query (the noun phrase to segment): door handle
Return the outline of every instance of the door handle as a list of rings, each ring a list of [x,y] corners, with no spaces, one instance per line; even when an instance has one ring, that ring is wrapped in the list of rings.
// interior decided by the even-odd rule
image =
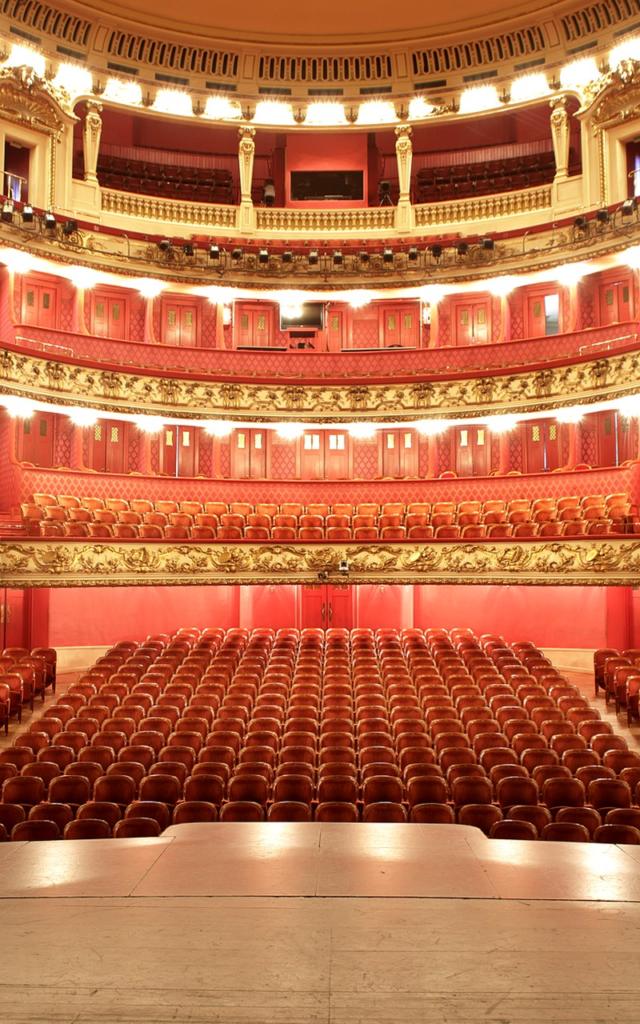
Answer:
[[[330,623],[332,621],[333,609],[331,603],[328,607],[328,619]]]
[[[326,604],[322,602],[321,611],[321,620],[324,624],[325,621],[326,615]]]

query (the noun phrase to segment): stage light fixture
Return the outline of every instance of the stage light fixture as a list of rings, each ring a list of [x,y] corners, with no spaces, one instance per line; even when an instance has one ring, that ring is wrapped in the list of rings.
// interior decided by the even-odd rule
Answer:
[[[183,243],[182,250],[183,254],[187,257],[193,257],[195,254],[195,250],[193,244],[189,243]]]
[[[456,246],[456,251],[459,256],[466,256],[469,251],[469,244],[466,242],[459,242]]]
[[[333,252],[333,262],[334,266],[343,266],[343,256],[342,251],[338,250]]]
[[[264,265],[268,264],[269,258],[269,253],[267,249],[263,248],[259,250],[258,257],[258,262],[260,265]]]
[[[409,248],[407,255],[408,260],[415,263],[418,259],[418,250],[416,246]]]
[[[282,264],[293,264],[293,254],[291,250],[285,250],[282,255]]]
[[[163,253],[167,253],[171,250],[172,244],[169,239],[163,239],[158,242],[158,249]]]
[[[392,264],[394,260],[394,255],[393,250],[387,247],[383,250],[382,257],[384,264]]]
[[[23,207],[22,214],[22,219],[24,223],[32,223],[34,219],[34,213],[33,208],[29,203]]]
[[[237,247],[231,250],[231,259],[236,262],[241,260],[243,256],[243,252],[242,248]]]
[[[637,201],[636,197],[632,197],[625,200],[621,205],[620,209],[623,217],[631,217],[637,208]]]
[[[481,245],[483,250],[488,251],[494,251],[495,245],[493,238],[486,237],[482,239]]]
[[[11,222],[13,218],[14,208],[14,202],[10,199],[6,199],[3,204],[0,216],[3,222]]]
[[[211,244],[209,250],[209,258],[216,261],[220,259],[220,247],[216,244]]]
[[[574,224],[574,228],[583,231],[587,229],[588,223],[586,216],[581,216],[575,217]]]
[[[316,266],[319,261],[319,255],[317,250],[311,250],[308,255],[308,264],[311,266]]]
[[[607,208],[601,208],[596,213],[596,219],[598,223],[604,224],[609,222],[610,218],[610,214]]]
[[[54,230],[56,226],[56,219],[54,214],[50,210],[44,214],[43,223],[46,230]]]
[[[359,259],[362,264],[367,264],[370,260],[370,256],[368,252],[366,251],[361,251],[359,255]]]
[[[78,225],[77,221],[73,220],[65,220],[62,227],[62,232],[64,236],[68,237],[72,235],[78,231]]]
[[[430,252],[434,259],[439,260],[443,253],[443,249],[442,245],[436,243],[430,246]]]

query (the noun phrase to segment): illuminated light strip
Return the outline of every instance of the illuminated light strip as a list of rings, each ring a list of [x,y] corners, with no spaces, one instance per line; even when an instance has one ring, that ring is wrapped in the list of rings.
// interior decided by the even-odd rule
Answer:
[[[357,289],[295,291],[296,300],[302,302],[313,301],[350,303],[353,298],[363,297],[368,302],[392,298],[416,299],[430,305],[436,305],[448,296],[487,291],[500,295],[505,295],[517,288],[540,284],[556,284],[566,287],[573,287],[585,276],[626,265],[633,270],[640,270],[640,246],[635,245],[621,253],[615,253],[585,261],[564,264],[531,273],[500,275],[463,282],[452,281],[429,285],[417,285],[373,290]],[[86,270],[86,282],[91,274],[92,285],[109,285],[139,292],[148,298],[155,298],[164,290],[177,294],[188,294],[207,298],[211,302],[226,305],[242,299],[259,299],[279,303],[283,294],[282,289],[258,289],[210,285],[185,286],[180,282],[162,278],[134,278],[90,268],[69,267],[22,250],[8,248],[0,248],[0,263],[15,273],[38,272],[73,281]]]
[[[306,431],[347,430],[356,439],[364,439],[374,436],[378,430],[414,429],[425,436],[434,436],[455,427],[476,426],[485,427],[497,435],[513,429],[522,424],[538,420],[554,419],[558,422],[567,424],[578,423],[584,416],[603,411],[615,411],[628,418],[640,416],[640,393],[634,393],[617,399],[520,414],[500,414],[463,418],[386,421],[357,420],[332,422],[241,420],[179,418],[137,413],[115,413],[90,406],[62,406],[13,394],[0,395],[0,407],[4,407],[11,416],[27,418],[37,411],[51,413],[69,418],[78,423],[92,425],[96,420],[106,419],[132,423],[145,432],[156,433],[164,426],[200,427],[212,436],[227,437],[233,430],[257,428],[274,431],[287,440],[297,439]]]

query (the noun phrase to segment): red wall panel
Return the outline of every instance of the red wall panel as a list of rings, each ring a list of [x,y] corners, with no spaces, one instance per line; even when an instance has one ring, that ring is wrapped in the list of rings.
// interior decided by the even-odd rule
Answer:
[[[421,585],[365,585],[354,588],[353,625],[363,627],[470,627],[478,633],[497,632],[509,642],[527,638],[542,647],[588,649],[609,646],[621,648],[637,643],[640,632],[640,602],[630,588]],[[301,624],[301,586],[228,587],[183,587],[67,588],[33,591],[30,616],[32,645],[73,646],[109,645],[121,639],[142,640],[148,633],[173,631],[182,626],[208,626],[283,627]]]
[[[316,205],[326,208],[346,208],[363,207],[367,206],[368,175],[367,133],[342,133],[330,134],[292,134],[287,137],[285,155],[285,207],[310,208]],[[363,199],[359,201],[324,201],[320,203],[293,201],[291,197],[290,179],[291,171],[301,171],[316,170],[361,170],[363,174]]]

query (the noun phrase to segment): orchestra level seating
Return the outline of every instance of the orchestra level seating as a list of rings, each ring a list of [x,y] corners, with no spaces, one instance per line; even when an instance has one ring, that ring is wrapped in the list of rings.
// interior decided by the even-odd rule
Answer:
[[[0,752],[0,833],[13,840],[158,836],[171,825],[198,822],[362,822],[459,824],[475,826],[491,837],[640,844],[640,757],[532,642],[506,643],[498,634],[475,635],[470,629],[261,629],[182,628],[174,634],[150,635],[143,643],[119,641]],[[6,729],[12,716],[56,679],[52,652],[9,649],[2,653],[0,683]],[[598,651],[595,657],[596,685],[607,679],[621,661],[634,669],[627,675],[640,684],[640,651]]]

